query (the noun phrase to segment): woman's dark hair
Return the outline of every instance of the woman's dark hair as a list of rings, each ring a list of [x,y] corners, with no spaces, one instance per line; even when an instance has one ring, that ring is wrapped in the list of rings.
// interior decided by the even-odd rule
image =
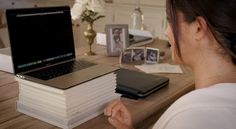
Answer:
[[[178,35],[179,34],[178,25],[177,20],[178,22],[177,11],[179,11],[183,13],[185,22],[190,23],[196,20],[197,17],[200,16],[204,18],[210,30],[215,38],[223,49],[226,54],[230,55],[231,58],[233,63],[236,64],[236,17],[235,13],[236,7],[236,1],[234,0],[167,0],[166,5],[166,11],[169,22],[172,29],[177,49],[177,54],[181,59],[181,51],[180,51]]]

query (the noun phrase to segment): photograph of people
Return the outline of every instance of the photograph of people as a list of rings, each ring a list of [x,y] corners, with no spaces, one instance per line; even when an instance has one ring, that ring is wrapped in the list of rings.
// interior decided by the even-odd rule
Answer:
[[[143,57],[145,57],[144,52],[145,54],[145,49],[141,47],[139,48],[133,48],[132,51],[133,49],[132,54],[132,62],[135,63],[143,63],[145,58]]]
[[[113,53],[117,53],[118,54],[122,51],[123,47],[124,39],[123,29],[121,28],[112,28],[112,34],[111,38],[112,38],[111,42],[113,43],[111,43],[112,51]]]
[[[190,68],[193,72],[195,83],[195,90],[192,91],[181,97],[172,104],[162,115],[157,121],[152,128],[155,129],[236,129],[236,17],[235,13],[236,7],[236,0],[166,0],[166,10],[168,25],[165,34],[171,46],[170,49],[172,53],[172,59],[175,63],[182,64]],[[117,129],[134,129],[130,112],[124,104],[119,100],[114,100],[104,109],[104,113],[108,118],[109,123]]]
[[[151,48],[147,48],[146,51],[146,63],[158,63],[159,57],[159,50],[157,49]]]
[[[132,59],[132,49],[125,49],[122,53],[122,58],[121,56],[122,60],[121,58],[122,63],[131,63]]]

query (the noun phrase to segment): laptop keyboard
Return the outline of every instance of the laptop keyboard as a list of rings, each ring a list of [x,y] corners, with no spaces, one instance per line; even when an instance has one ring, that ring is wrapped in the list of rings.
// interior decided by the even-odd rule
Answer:
[[[36,71],[25,74],[27,75],[44,80],[48,80],[62,75],[77,71],[91,66],[95,65],[94,63],[83,61],[71,61],[73,62],[69,62],[61,64],[51,67],[50,67]]]

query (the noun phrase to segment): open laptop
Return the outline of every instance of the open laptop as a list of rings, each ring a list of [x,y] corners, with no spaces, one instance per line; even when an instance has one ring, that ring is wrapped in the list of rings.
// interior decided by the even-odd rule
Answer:
[[[76,60],[74,44],[73,37],[72,24],[70,12],[70,8],[67,6],[62,6],[58,7],[48,7],[36,8],[14,9],[10,9],[6,11],[7,20],[9,32],[10,41],[14,71],[14,73],[17,77],[28,80],[47,85],[57,88],[62,89],[67,89],[77,85],[108,73],[113,72],[116,68],[99,64],[95,64],[90,62],[80,61]]]

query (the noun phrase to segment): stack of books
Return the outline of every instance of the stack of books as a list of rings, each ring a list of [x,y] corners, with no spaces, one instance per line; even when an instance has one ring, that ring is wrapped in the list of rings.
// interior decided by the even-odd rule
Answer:
[[[109,73],[109,74],[102,76],[68,89],[67,90],[63,90],[52,87],[34,82],[26,80],[16,77],[15,78],[19,83],[19,99],[17,102],[17,109],[18,111],[28,115],[39,119],[59,127],[65,129],[69,129],[73,128],[86,121],[102,113],[107,103],[114,99],[119,99],[120,95],[115,93],[116,83],[116,73]]]

